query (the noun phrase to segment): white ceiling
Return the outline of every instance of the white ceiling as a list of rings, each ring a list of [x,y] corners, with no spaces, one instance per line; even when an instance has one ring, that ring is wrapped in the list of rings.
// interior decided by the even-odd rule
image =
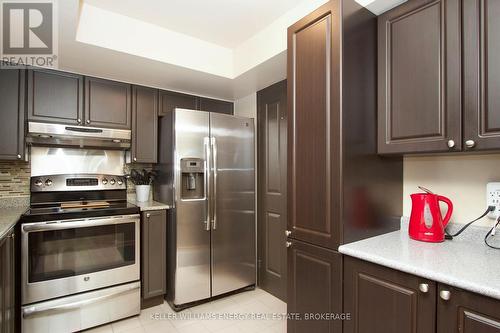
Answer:
[[[65,0],[58,2],[59,14],[59,69],[67,71],[165,89],[230,100],[238,99],[253,93],[286,77],[286,28],[328,0]],[[87,20],[86,29],[82,32],[83,9],[87,4],[100,10],[109,12],[105,19]],[[386,8],[403,0],[361,0],[368,8],[382,3]],[[166,43],[164,36],[171,37],[176,33],[189,37],[179,43]],[[126,34],[113,23],[129,24]],[[142,33],[147,28],[158,34],[147,38]],[[77,39],[78,32],[87,34],[85,40]],[[226,62],[230,65],[226,73],[220,73]],[[198,7],[196,11],[188,8],[196,3]],[[238,45],[234,47],[222,46],[214,43],[229,45]],[[154,24],[154,20],[169,23]],[[167,24],[172,24],[171,28],[163,28]],[[181,53],[186,52],[190,57]]]
[[[88,4],[106,10],[143,21],[228,48],[234,48],[270,24],[279,17],[302,2],[302,0],[176,0],[83,0]]]

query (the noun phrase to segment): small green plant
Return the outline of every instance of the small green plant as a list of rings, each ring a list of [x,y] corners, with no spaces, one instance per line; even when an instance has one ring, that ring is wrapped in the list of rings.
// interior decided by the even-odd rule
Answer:
[[[141,170],[143,171],[132,169],[129,175],[127,175],[127,178],[131,180],[134,185],[151,185],[157,175],[155,171],[149,171],[145,169]]]

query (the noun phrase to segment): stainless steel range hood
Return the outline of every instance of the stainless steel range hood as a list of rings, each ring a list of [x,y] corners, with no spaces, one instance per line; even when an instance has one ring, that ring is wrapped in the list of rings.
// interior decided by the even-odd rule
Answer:
[[[58,146],[102,148],[115,149],[127,149],[131,147],[131,130],[113,129],[82,126],[29,122],[27,140],[28,144],[44,146]]]

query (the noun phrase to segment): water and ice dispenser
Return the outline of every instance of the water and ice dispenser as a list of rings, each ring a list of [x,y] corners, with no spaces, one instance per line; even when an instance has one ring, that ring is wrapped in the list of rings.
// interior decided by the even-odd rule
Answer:
[[[182,158],[181,161],[181,199],[203,199],[205,196],[205,188],[204,175],[205,171],[204,164],[204,160],[197,158]]]

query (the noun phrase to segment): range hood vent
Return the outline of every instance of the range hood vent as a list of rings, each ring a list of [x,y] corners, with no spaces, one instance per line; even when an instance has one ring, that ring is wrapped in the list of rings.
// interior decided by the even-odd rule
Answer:
[[[28,144],[42,146],[56,146],[96,148],[118,149],[125,150],[131,148],[131,131],[129,130],[102,128],[83,126],[78,126],[33,122],[29,122],[27,140]]]

